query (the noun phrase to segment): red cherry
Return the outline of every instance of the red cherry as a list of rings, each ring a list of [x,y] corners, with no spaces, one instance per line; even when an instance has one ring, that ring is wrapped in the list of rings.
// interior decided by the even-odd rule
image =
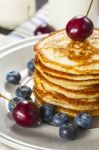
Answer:
[[[84,40],[90,36],[93,32],[94,27],[93,23],[88,17],[84,16],[78,16],[73,18],[67,23],[66,27],[66,31],[68,36],[73,40],[83,41]]]
[[[29,126],[37,124],[40,119],[40,115],[39,110],[36,105],[32,102],[26,101],[25,100],[20,102],[15,106],[15,107],[12,113],[12,115],[16,123],[21,126]]]
[[[54,31],[56,30],[51,26],[47,24],[43,24],[41,25],[34,31],[34,35],[39,35],[53,32]]]

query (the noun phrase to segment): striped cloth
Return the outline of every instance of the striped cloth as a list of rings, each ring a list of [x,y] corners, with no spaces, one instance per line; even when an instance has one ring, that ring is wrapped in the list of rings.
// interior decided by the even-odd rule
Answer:
[[[38,12],[34,15],[36,16],[34,16],[19,26],[12,32],[11,31],[10,35],[7,35],[17,40],[20,39],[21,39],[33,36],[34,33],[33,33],[36,28],[40,25],[44,23],[49,23],[49,15],[48,8],[48,4],[44,5],[40,10],[36,11]]]
[[[31,18],[19,26],[12,32],[11,32],[9,36],[13,39],[17,40],[22,39],[33,36],[35,34],[33,33],[36,28],[40,25],[44,23],[46,23],[50,24],[49,21],[49,17],[48,4],[46,4],[42,7],[41,8],[41,9],[37,11],[37,13]]]

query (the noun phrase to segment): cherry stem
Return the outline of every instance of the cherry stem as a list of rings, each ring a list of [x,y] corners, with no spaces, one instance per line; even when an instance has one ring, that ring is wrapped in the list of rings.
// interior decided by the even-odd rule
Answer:
[[[89,6],[88,10],[86,14],[86,18],[88,15],[90,10],[93,3],[93,0],[91,0],[91,2]]]
[[[1,97],[9,101],[9,102],[12,101],[0,93],[0,97]]]
[[[4,98],[5,99],[9,102],[10,102],[14,105],[15,105],[12,101],[12,100],[7,98],[7,97],[0,93],[0,97]]]

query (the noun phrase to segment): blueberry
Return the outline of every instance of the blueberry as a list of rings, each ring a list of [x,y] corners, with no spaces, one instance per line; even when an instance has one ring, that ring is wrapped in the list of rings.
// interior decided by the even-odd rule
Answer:
[[[90,115],[91,114],[85,113],[80,113],[74,118],[74,122],[79,129],[88,129],[90,127],[92,119]]]
[[[59,134],[61,138],[70,140],[74,140],[76,138],[77,134],[77,130],[73,124],[69,123],[67,124],[63,124],[65,125],[60,126],[59,130]]]
[[[60,113],[58,113],[54,115],[53,120],[53,125],[58,127],[59,126],[60,126],[66,123],[69,123],[69,118],[66,114]]]
[[[15,106],[13,106],[15,105],[11,102],[8,103],[8,108],[10,112],[12,112]]]
[[[17,104],[17,103],[21,101],[22,99],[18,97],[14,97],[12,100],[13,102]]]
[[[33,72],[34,70],[34,64],[33,59],[31,60],[27,63],[27,66],[28,70]]]
[[[50,104],[46,104],[42,105],[40,109],[41,115],[43,121],[49,123],[51,122],[53,117],[55,113],[54,110],[54,106]]]
[[[21,80],[21,76],[19,72],[14,71],[10,71],[12,72],[7,73],[6,78],[7,82],[14,84],[19,84],[20,80]]]
[[[28,71],[28,76],[32,76],[33,74],[33,72],[29,70]]]
[[[32,91],[30,87],[26,86],[20,86],[22,87],[18,87],[15,92],[17,97],[19,97],[25,99],[30,99],[30,97],[32,93]]]
[[[16,104],[19,103],[21,101],[28,100],[26,101],[31,101],[32,99],[30,97],[26,99],[25,97],[25,99],[21,97],[15,97],[11,100]]]

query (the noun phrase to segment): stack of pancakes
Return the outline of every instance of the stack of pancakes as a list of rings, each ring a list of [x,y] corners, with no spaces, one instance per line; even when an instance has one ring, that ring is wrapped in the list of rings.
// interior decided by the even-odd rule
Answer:
[[[83,41],[84,42],[73,41],[67,36],[65,30],[62,30],[54,33],[39,42],[35,45],[35,64],[34,79],[35,83],[33,89],[35,94],[36,100],[36,104],[40,107],[42,104],[47,103],[54,105],[57,112],[62,112],[67,114],[72,117],[76,116],[79,112],[87,112],[91,114],[93,116],[98,116],[99,114],[99,30],[95,29],[93,33],[87,40]]]

